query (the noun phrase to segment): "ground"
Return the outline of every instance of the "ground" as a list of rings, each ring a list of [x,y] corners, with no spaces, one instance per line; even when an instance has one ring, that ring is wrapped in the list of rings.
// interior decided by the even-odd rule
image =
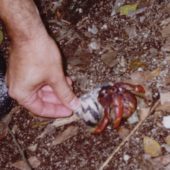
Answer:
[[[148,105],[139,99],[136,119],[124,121],[118,130],[114,129],[110,126],[101,134],[97,135],[91,134],[88,127],[80,120],[75,115],[70,118],[55,120],[36,117],[20,106],[16,105],[3,121],[8,122],[7,133],[0,142],[0,170],[32,169],[39,170],[89,170],[129,170],[133,169],[138,170],[157,170],[170,169],[170,129],[168,120],[170,113],[170,54],[170,4],[168,0],[95,0],[92,1],[88,0],[41,0],[36,1],[42,16],[44,22],[49,32],[59,45],[60,49],[62,53],[66,72],[72,79],[74,83],[74,91],[79,96],[91,90],[97,86],[110,82],[117,82],[121,81],[136,84],[140,84],[145,87]],[[7,36],[1,45],[1,47],[7,57],[8,42]]]

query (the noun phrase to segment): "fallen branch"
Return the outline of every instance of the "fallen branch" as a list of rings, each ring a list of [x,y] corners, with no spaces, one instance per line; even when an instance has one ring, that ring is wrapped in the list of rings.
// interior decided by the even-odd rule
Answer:
[[[24,152],[17,141],[15,136],[10,128],[8,126],[8,131],[12,137],[13,139],[14,144],[15,144],[18,149],[19,152],[21,156],[23,161],[24,161],[26,165],[28,170],[33,170],[33,169],[30,164],[25,155]]]
[[[99,170],[103,170],[108,164],[118,151],[124,146],[126,142],[130,140],[131,136],[136,132],[146,119],[148,116],[152,114],[160,103],[160,100],[158,100],[152,107],[148,112],[148,114],[146,114],[146,116],[141,120],[140,121],[131,132],[120,144],[112,153],[100,167]]]
[[[63,118],[59,118],[57,119],[52,123],[48,125],[47,126],[45,129],[37,138],[42,138],[51,131],[53,130],[51,129],[57,128],[61,126],[63,126],[79,120],[79,119],[74,113],[71,117]]]

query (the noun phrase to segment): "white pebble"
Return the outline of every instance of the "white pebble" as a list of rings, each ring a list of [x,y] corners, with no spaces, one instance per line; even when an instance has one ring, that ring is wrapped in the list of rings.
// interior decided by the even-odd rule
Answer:
[[[132,114],[128,119],[128,123],[130,124],[134,124],[138,122],[139,120],[137,113],[136,112]]]
[[[163,120],[162,122],[164,127],[168,129],[170,129],[170,116],[165,116],[164,115]]]
[[[123,159],[126,163],[130,158],[130,156],[126,154],[123,156]]]

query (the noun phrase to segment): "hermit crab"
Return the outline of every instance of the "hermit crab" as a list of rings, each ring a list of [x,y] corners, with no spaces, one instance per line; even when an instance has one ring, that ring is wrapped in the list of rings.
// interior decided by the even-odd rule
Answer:
[[[84,120],[86,124],[92,127],[93,127],[93,133],[98,134],[102,132],[105,129],[109,122],[112,122],[114,128],[118,128],[119,127],[122,120],[122,119],[126,119],[129,117],[136,111],[137,107],[137,96],[142,97],[140,96],[144,96],[145,92],[144,88],[140,85],[135,85],[127,83],[121,82],[117,82],[119,83],[112,84],[108,84],[108,85],[97,88],[91,92],[81,97],[81,107],[79,107],[76,111],[79,117],[80,117]]]

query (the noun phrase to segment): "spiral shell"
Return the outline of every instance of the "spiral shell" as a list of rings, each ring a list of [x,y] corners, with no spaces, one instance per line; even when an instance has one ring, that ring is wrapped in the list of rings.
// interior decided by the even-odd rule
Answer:
[[[100,103],[98,101],[98,93],[101,88],[97,88],[95,89],[91,92],[84,95],[80,97],[81,105],[75,112],[81,119],[85,121],[86,124],[93,127],[94,126],[101,120],[103,116],[104,110]]]

